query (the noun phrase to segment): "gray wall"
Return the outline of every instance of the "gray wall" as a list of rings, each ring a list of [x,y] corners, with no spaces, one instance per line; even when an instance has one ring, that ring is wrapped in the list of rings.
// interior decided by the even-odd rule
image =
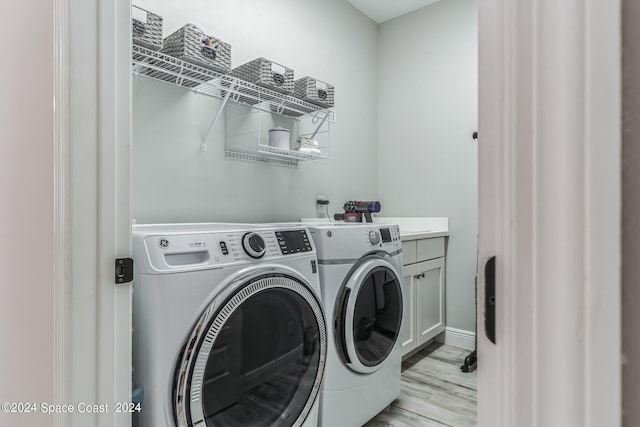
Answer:
[[[164,0],[138,0],[136,4],[164,16],[165,36],[189,21],[232,44],[233,67],[262,56],[294,68],[297,77],[310,75],[335,84],[337,121],[331,128],[331,161],[329,165],[301,162],[297,169],[224,159],[225,117],[221,118],[208,139],[208,152],[200,152],[201,139],[221,101],[148,79],[133,79],[133,216],[139,223],[193,221],[283,221],[316,216],[315,198],[319,193],[331,199],[330,212],[339,212],[344,201],[354,199],[381,199],[384,216],[449,216],[451,232],[447,276],[447,325],[452,327],[474,331],[474,287],[477,223],[477,147],[471,136],[477,124],[477,13],[475,0],[446,0],[377,26],[344,0],[272,0],[268,2],[252,0],[232,0],[171,2]]]
[[[473,131],[477,130],[477,4],[475,0],[446,0],[432,5],[380,25],[378,53],[379,139],[379,196],[386,216],[410,216],[449,217],[451,236],[449,242],[447,268],[446,318],[447,326],[472,331],[475,325],[475,303],[474,282],[476,263],[477,228],[477,143],[471,139]]]
[[[640,367],[637,362],[640,358],[640,311],[637,306],[640,296],[640,210],[640,137],[640,42],[640,25],[640,4],[635,0],[622,0],[622,27],[623,49],[622,53],[623,85],[623,140],[622,157],[623,161],[622,192],[623,203],[622,208],[622,342],[623,360],[627,360],[623,367],[623,426],[628,427],[637,426],[640,419],[640,407],[637,402],[640,397]]]
[[[336,85],[337,122],[331,128],[331,165],[301,162],[297,169],[224,159],[225,117],[221,118],[209,136],[207,152],[200,152],[200,142],[220,101],[147,79],[133,79],[133,130],[132,211],[137,223],[194,221],[281,221],[316,216],[316,196],[321,193],[331,200],[331,212],[338,211],[345,200],[377,198],[377,81],[376,67],[377,25],[343,0],[272,0],[268,1],[248,0],[195,0],[175,2],[164,0],[135,0],[137,5],[163,16],[165,37],[188,21],[232,45],[232,63],[234,67],[261,56],[293,68],[297,77],[309,75]]]

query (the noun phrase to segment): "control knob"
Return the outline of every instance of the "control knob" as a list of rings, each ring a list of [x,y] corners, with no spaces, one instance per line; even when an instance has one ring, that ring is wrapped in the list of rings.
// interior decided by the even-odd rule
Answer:
[[[374,230],[371,230],[369,233],[369,240],[371,244],[372,245],[376,245],[380,243],[380,236],[378,232]]]
[[[264,256],[266,251],[266,246],[264,241],[261,236],[256,233],[251,232],[245,234],[242,239],[242,246],[244,250],[249,256],[253,258],[258,259]]]

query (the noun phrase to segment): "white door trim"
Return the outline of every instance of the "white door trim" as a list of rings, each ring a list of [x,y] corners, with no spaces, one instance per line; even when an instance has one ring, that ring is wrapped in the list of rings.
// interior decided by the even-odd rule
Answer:
[[[131,314],[131,284],[115,284],[114,271],[116,257],[131,257],[130,170],[131,107],[131,15],[131,1],[98,0],[98,7],[98,128],[98,215],[98,275],[102,283],[98,290],[99,303],[107,309],[100,312],[98,330],[98,401],[113,404],[131,401],[131,333],[132,327]],[[99,426],[129,426],[131,421],[130,414],[113,413],[99,418]]]
[[[586,203],[585,306],[586,340],[585,399],[586,427],[620,424],[622,415],[621,326],[621,185],[622,166],[621,97],[622,80],[621,73],[621,0],[607,2],[590,0],[586,8],[586,42],[587,46],[586,95]]]
[[[585,426],[616,425],[620,419],[620,68],[620,1],[600,2],[596,0],[542,1],[480,0],[479,17],[479,136],[480,188],[478,345],[479,349],[479,426],[484,427],[532,427],[542,425]],[[497,347],[489,342],[484,332],[484,264],[492,256],[497,255]]]
[[[130,122],[131,118],[130,23],[130,2],[103,0],[59,0],[57,12],[68,19],[68,53],[63,60],[67,64],[69,100],[68,115],[68,165],[63,168],[69,181],[68,210],[69,268],[67,286],[61,294],[65,300],[58,305],[67,308],[67,329],[60,332],[61,325],[56,324],[56,331],[66,335],[64,348],[68,370],[60,373],[66,380],[66,395],[61,403],[107,405],[107,413],[90,414],[72,413],[61,425],[70,426],[127,427],[131,425],[131,414],[116,413],[114,404],[131,401],[131,284],[115,285],[115,257],[130,257]]]
[[[54,20],[54,138],[54,206],[53,219],[54,241],[54,351],[54,394],[55,404],[69,404],[69,376],[72,371],[69,367],[69,317],[70,259],[71,254],[69,204],[70,198],[69,95],[68,89],[69,73],[69,43],[68,0],[53,0]],[[67,413],[54,413],[54,423],[55,427],[63,427],[68,425]]]

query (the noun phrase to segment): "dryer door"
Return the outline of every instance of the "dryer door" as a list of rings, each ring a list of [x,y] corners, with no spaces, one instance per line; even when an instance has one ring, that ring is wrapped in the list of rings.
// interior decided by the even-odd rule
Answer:
[[[394,348],[398,339],[402,320],[403,308],[401,277],[394,266],[386,259],[379,256],[371,256],[363,259],[350,274],[338,300],[336,326],[337,347],[341,350],[343,359],[349,368],[360,373],[370,373],[378,370]]]
[[[326,338],[324,318],[318,301],[303,281],[285,274],[269,274],[256,277],[231,287],[231,294],[214,299],[196,324],[179,361],[175,378],[174,406],[177,426],[298,426],[302,424],[312,407],[318,393],[323,373],[326,353]]]

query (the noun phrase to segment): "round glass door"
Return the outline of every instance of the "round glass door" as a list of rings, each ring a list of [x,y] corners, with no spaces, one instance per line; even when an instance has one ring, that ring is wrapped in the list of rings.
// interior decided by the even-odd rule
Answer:
[[[220,307],[210,306],[196,326],[183,355],[176,377],[176,417],[180,426],[270,426],[285,427],[301,425],[315,401],[322,376],[326,351],[326,339],[323,315],[317,301],[305,285],[294,278],[286,276],[270,276],[256,279],[239,290]]]
[[[375,371],[386,359],[394,348],[400,332],[403,311],[402,288],[399,276],[391,264],[382,258],[373,257],[360,265],[350,277],[346,284],[343,296],[339,326],[342,336],[341,340],[345,359],[349,367],[357,372],[366,373]]]

